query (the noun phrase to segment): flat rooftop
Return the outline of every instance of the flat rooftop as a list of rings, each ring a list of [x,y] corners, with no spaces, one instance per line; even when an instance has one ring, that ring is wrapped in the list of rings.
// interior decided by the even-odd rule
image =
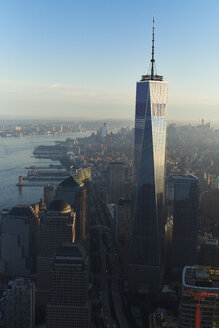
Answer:
[[[180,175],[172,175],[171,174],[170,179],[179,180],[188,181],[186,180],[191,181],[191,180],[193,181],[197,181],[198,179],[196,176],[191,174],[187,175],[182,175],[178,174]]]
[[[219,292],[219,268],[206,267],[200,266],[186,266],[183,271],[183,287],[189,288],[200,289],[218,289]]]
[[[142,77],[141,81],[163,81],[163,76],[159,75],[157,75],[155,74],[154,76],[150,75],[142,75]]]

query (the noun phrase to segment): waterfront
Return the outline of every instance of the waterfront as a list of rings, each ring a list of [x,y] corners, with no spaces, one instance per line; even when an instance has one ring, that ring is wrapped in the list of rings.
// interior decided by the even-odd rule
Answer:
[[[84,132],[82,133],[75,133],[66,135],[32,136],[28,136],[21,138],[0,138],[0,210],[11,207],[18,204],[29,204],[38,202],[40,198],[43,198],[43,187],[28,187],[18,188],[16,184],[20,175],[22,176],[26,175],[25,167],[33,165],[40,166],[45,166],[51,164],[58,164],[57,162],[46,159],[38,159],[33,157],[33,152],[34,148],[40,145],[53,145],[57,141],[61,141],[70,138],[84,137],[91,134],[91,132]]]

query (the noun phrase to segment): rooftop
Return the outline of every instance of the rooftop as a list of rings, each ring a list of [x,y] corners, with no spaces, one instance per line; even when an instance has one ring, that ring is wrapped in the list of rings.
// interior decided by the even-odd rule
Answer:
[[[70,177],[66,179],[58,185],[60,186],[58,187],[64,188],[68,188],[83,187],[84,185],[84,183],[82,182],[74,176],[70,176]]]
[[[87,264],[88,258],[84,249],[82,246],[82,245],[75,243],[71,244],[64,245],[58,249],[56,253],[56,257],[55,261],[58,265],[67,264],[73,265],[78,264],[83,266]]]
[[[54,200],[51,204],[48,209],[48,211],[53,212],[67,213],[71,212],[71,207],[66,201],[62,200]]]
[[[217,268],[198,266],[186,266],[183,271],[183,286],[188,288],[211,289],[218,289],[219,291],[219,269]]]
[[[118,205],[122,205],[129,204],[132,202],[128,199],[122,198],[120,198],[118,204]]]
[[[17,287],[30,286],[30,288],[33,284],[33,282],[31,282],[31,280],[24,278],[17,278],[14,280],[9,280],[8,282],[8,286],[11,287]]]
[[[71,245],[67,245],[63,246],[57,250],[56,255],[58,257],[65,257],[78,258],[82,258],[84,254],[84,250],[81,245],[77,244],[73,244]]]
[[[150,75],[142,75],[142,77],[141,81],[163,81],[163,76],[158,75],[154,75],[153,77]]]
[[[198,179],[196,176],[191,174],[192,175],[173,175],[169,178],[172,179],[181,180],[185,181],[189,181],[194,180],[192,181],[197,181]]]
[[[31,216],[33,213],[30,208],[29,206],[23,205],[15,205],[17,206],[13,207],[9,213],[9,215],[15,216],[19,216],[21,217],[26,216],[24,217]]]

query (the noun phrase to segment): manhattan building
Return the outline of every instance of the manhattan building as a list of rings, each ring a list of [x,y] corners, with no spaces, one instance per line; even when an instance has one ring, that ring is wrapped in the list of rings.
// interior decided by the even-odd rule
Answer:
[[[39,220],[32,206],[17,205],[8,212],[2,213],[0,223],[0,275],[3,277],[7,277],[28,276],[36,272],[36,261],[38,252],[39,238]]]
[[[47,304],[48,300],[49,293],[50,287],[50,276],[51,266],[56,255],[56,251],[65,243],[73,243],[75,240],[75,228],[76,214],[74,210],[72,209],[68,203],[62,200],[54,200],[51,204],[47,212],[44,213],[41,218],[40,231],[40,255],[38,256],[37,271],[37,305],[41,306]]]
[[[193,327],[198,328],[211,328],[219,326],[219,270],[215,268],[208,267],[194,266],[186,266],[183,271],[182,288],[182,294],[180,310],[180,327],[183,328]]]
[[[107,201],[110,205],[110,203],[118,204],[120,198],[124,198],[126,193],[126,183],[128,179],[128,167],[122,162],[111,162],[109,166],[108,177],[108,184]]]
[[[62,199],[69,203],[72,208],[76,211],[75,236],[75,241],[79,242],[87,237],[88,229],[88,222],[88,189],[85,184],[85,183],[79,180],[75,176],[71,176],[66,179],[57,186],[55,199]]]
[[[203,240],[202,239],[198,256],[198,264],[205,266],[208,266],[217,267],[219,263],[219,247],[218,240],[213,238],[209,236],[209,237]]]
[[[173,205],[173,224],[172,247],[172,261],[173,273],[177,274],[181,277],[183,267],[187,265],[193,265],[196,261],[197,238],[199,226],[199,218],[198,214],[199,208],[199,179],[194,176],[174,176],[171,178],[173,185],[174,196]]]
[[[134,164],[135,168],[133,201],[135,205],[134,214],[134,223],[130,254],[129,277],[130,286],[133,291],[155,295],[159,288],[160,279],[163,254],[164,226],[165,222],[163,213],[165,182],[165,162],[166,140],[166,124],[168,89],[168,83],[163,81],[163,77],[155,74],[154,69],[154,26],[153,28],[152,54],[151,65],[151,71],[149,75],[143,75],[141,81],[137,83],[135,125],[134,158]]]
[[[9,281],[8,288],[6,292],[7,306],[7,327],[14,328],[35,328],[35,283],[23,278],[18,278],[12,281]]]
[[[51,273],[51,278],[50,301],[47,306],[46,315],[46,328],[88,328],[90,325],[90,304],[88,298],[89,266],[88,257],[84,249],[81,245],[75,243],[71,245],[65,245],[58,250],[56,256]]]

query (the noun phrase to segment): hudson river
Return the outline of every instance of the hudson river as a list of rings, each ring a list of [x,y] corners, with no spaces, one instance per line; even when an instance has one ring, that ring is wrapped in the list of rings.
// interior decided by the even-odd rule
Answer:
[[[43,187],[24,187],[20,188],[16,186],[19,175],[23,176],[27,175],[27,171],[25,167],[33,165],[40,166],[52,164],[56,164],[56,162],[45,159],[37,159],[33,157],[33,152],[34,148],[40,145],[53,145],[57,139],[57,141],[65,140],[67,138],[73,138],[89,136],[92,132],[86,132],[82,133],[77,133],[64,135],[34,136],[27,136],[19,138],[15,138],[11,137],[7,138],[0,138],[0,210],[7,208],[9,209],[15,205],[22,204],[29,204],[38,202],[43,196]]]

